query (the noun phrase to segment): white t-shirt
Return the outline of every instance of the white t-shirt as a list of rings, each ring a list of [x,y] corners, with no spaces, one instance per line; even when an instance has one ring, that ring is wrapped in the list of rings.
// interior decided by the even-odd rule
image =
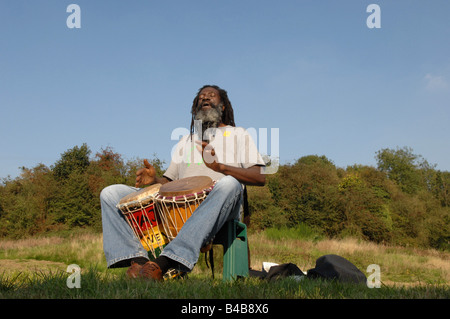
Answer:
[[[212,136],[209,143],[214,149],[219,163],[221,163],[235,167],[248,168],[255,165],[266,166],[250,134],[244,128],[240,127],[224,126],[212,130]],[[194,176],[208,176],[216,181],[225,176],[221,173],[215,172],[206,166],[200,152],[197,148],[198,144],[194,141],[199,141],[198,135],[194,134],[191,140],[191,135],[187,135],[183,136],[174,148],[172,152],[172,159],[170,164],[163,176],[173,180]]]

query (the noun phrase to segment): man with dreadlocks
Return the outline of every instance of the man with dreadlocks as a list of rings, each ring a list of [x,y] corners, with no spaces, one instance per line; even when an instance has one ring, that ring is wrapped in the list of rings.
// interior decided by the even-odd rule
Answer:
[[[171,268],[187,272],[192,270],[197,261],[202,247],[209,242],[227,221],[240,218],[244,185],[265,185],[265,176],[262,171],[264,163],[255,145],[248,132],[242,128],[235,127],[233,110],[226,91],[215,85],[206,85],[198,91],[192,105],[190,134],[182,137],[174,149],[170,165],[162,177],[156,176],[154,167],[145,159],[143,168],[137,170],[135,187],[123,185],[112,185],[105,188],[100,195],[102,213],[104,250],[109,268],[128,267],[127,274],[131,278],[141,277],[156,280],[162,280],[164,274]],[[136,191],[141,187],[157,183],[161,184],[192,176],[208,176],[217,182],[206,200],[202,202],[183,226],[178,234],[164,249],[160,256],[153,261],[149,261],[147,252],[136,238],[116,207],[121,198]]]

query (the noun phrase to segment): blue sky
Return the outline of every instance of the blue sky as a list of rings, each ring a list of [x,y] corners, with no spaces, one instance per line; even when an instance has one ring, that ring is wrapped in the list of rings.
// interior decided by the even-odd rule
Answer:
[[[39,0],[0,0],[0,178],[20,174],[19,166],[33,167],[40,163],[50,166],[56,162],[64,151],[86,142],[94,154],[103,148],[111,147],[126,159],[159,157],[169,163],[171,150],[176,141],[171,140],[171,132],[178,127],[190,128],[190,106],[198,89],[204,84],[216,84],[227,90],[235,111],[236,125],[248,128],[279,128],[279,154],[281,163],[288,163],[309,154],[325,155],[339,167],[357,164],[376,166],[375,153],[382,148],[410,147],[441,170],[450,170],[450,18],[450,2],[445,0],[421,1],[306,0],[174,1],[133,0],[129,1]],[[381,8],[381,28],[368,29],[366,7],[374,2]],[[66,7],[73,3],[81,7],[81,28],[68,29]],[[267,151],[271,152],[271,134]]]

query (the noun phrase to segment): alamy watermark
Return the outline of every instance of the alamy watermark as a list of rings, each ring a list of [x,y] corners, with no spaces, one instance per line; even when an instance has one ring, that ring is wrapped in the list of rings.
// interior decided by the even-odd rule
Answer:
[[[279,128],[250,128],[246,129],[239,127],[211,128],[204,131],[203,136],[195,134],[190,138],[190,130],[186,128],[180,127],[174,129],[171,134],[171,140],[179,142],[174,145],[171,152],[172,161],[176,163],[187,163],[188,166],[193,165],[199,165],[204,161],[210,164],[215,158],[219,163],[229,164],[237,166],[247,163],[258,163],[258,153],[260,154],[265,164],[262,174],[273,174],[278,171],[280,155],[279,134]],[[205,151],[214,149],[215,153],[215,157],[211,156],[209,152],[203,152],[203,154],[198,151],[198,144],[200,140],[208,141],[209,145],[205,149]],[[195,127],[201,127],[201,121],[195,121]],[[196,130],[201,133],[201,128]]]
[[[367,267],[366,272],[371,274],[367,277],[367,279],[366,283],[368,288],[380,288],[381,286],[381,273],[380,266],[376,264],[372,264]]]
[[[67,272],[72,274],[67,278],[66,283],[67,287],[71,289],[76,288],[81,288],[81,268],[76,264],[72,264],[67,267],[66,273]]]
[[[67,6],[66,12],[71,13],[68,17],[67,16],[66,23],[67,27],[71,29],[76,28],[78,29],[81,28],[81,9],[79,5],[75,4],[69,4],[71,5]]]
[[[367,27],[371,29],[376,28],[378,29],[381,28],[381,9],[379,5],[377,4],[371,4],[367,6],[366,12],[371,14],[367,17],[366,22]]]
[[[368,28],[373,29],[377,29],[381,28],[381,7],[377,4],[369,4],[366,9],[366,12],[371,14],[366,18],[366,24]],[[81,7],[77,4],[71,4],[66,7],[66,12],[71,14],[67,17],[66,22],[67,27],[71,29],[77,29],[81,28]]]

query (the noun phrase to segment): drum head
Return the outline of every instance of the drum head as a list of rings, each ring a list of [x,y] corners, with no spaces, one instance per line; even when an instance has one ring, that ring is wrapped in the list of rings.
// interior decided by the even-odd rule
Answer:
[[[211,178],[207,176],[196,176],[192,177],[189,177],[163,184],[159,190],[159,194],[164,197],[173,196],[177,196],[191,194],[199,193],[213,185],[213,182]]]
[[[149,186],[142,189],[136,192],[130,194],[122,198],[119,203],[119,206],[122,206],[128,203],[135,202],[143,201],[144,199],[149,198],[156,193],[157,193],[161,186],[161,184],[156,184]]]

